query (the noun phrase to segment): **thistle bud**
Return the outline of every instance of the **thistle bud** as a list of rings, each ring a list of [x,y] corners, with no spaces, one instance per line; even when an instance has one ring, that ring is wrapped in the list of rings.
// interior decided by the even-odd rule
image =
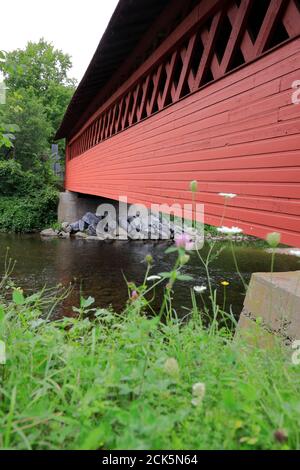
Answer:
[[[274,233],[270,233],[266,236],[266,240],[269,245],[271,248],[275,248],[280,244],[281,238],[281,234],[277,232],[272,232]]]
[[[189,262],[190,258],[190,256],[188,255],[182,255],[180,258],[180,263],[182,266],[187,264]]]
[[[191,181],[190,186],[190,188],[191,192],[196,193],[198,190],[198,183],[195,179],[194,181]]]
[[[145,260],[149,266],[150,265],[153,263],[153,259],[152,255],[149,254],[149,256],[148,254],[145,258]]]
[[[277,442],[282,443],[286,442],[288,438],[287,434],[284,430],[280,429],[279,429],[274,432],[274,437]]]

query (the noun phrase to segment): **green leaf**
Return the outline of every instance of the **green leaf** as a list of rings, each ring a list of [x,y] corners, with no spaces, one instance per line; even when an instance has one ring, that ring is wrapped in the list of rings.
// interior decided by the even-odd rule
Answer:
[[[5,313],[4,314],[4,309],[1,305],[0,308],[0,322],[1,324],[4,319]]]
[[[40,299],[41,295],[38,293],[36,294],[34,294],[29,297],[26,298],[25,302],[26,304],[30,304],[34,303]]]
[[[25,301],[25,299],[23,293],[20,289],[15,289],[13,293],[13,302],[17,305],[23,305]]]
[[[80,301],[80,304],[81,308],[85,309],[89,307],[94,304],[95,300],[94,298],[90,296],[86,299],[85,299],[82,297]]]
[[[107,423],[101,423],[100,426],[90,431],[88,435],[85,438],[81,447],[81,450],[97,450],[103,448],[111,432],[111,428],[109,424]]]
[[[178,280],[183,281],[192,281],[195,279],[191,276],[182,274],[179,274],[177,277]]]
[[[175,247],[172,247],[168,248],[165,252],[166,254],[170,254],[178,251],[179,250]]]
[[[162,273],[160,273],[159,276],[165,279],[170,279],[172,277],[172,273],[164,272]]]

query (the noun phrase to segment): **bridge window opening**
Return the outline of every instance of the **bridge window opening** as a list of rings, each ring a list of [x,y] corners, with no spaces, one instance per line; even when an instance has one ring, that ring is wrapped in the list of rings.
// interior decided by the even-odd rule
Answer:
[[[235,53],[234,57],[229,68],[229,71],[234,69],[244,64],[245,62],[244,56],[243,55],[240,49],[239,47]]]
[[[203,77],[201,85],[203,86],[215,80],[214,79],[214,78],[212,73],[209,67],[205,72]]]
[[[274,32],[268,43],[266,45],[265,50],[271,49],[272,48],[280,44],[290,38],[282,22],[278,22],[278,23]]]
[[[271,0],[258,0],[260,1],[255,1],[250,9],[250,11],[247,23],[247,28],[253,43],[255,43],[268,10],[270,6]]]
[[[223,18],[222,24],[216,42],[215,47],[215,51],[219,64],[221,64],[227,45],[232,31],[232,26],[227,16],[227,15]]]
[[[179,82],[182,71],[183,65],[181,58],[180,58],[178,54],[175,63],[173,74],[173,82],[176,88],[178,87]]]
[[[194,77],[197,74],[204,51],[204,47],[200,36],[200,33],[198,33],[196,39],[191,61],[191,69],[193,73]]]

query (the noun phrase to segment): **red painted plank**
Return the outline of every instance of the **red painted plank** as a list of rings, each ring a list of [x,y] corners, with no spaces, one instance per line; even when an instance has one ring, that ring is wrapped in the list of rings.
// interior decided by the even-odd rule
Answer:
[[[223,208],[223,199],[218,196],[218,192],[235,192],[239,197],[229,202],[226,220],[226,224],[239,225],[248,233],[259,236],[275,230],[282,232],[284,242],[300,247],[300,121],[296,111],[297,106],[289,104],[289,80],[300,73],[299,54],[299,41],[295,40],[256,62],[185,99],[89,150],[79,157],[67,162],[66,187],[70,190],[117,199],[121,195],[128,195],[129,202],[156,203],[190,203],[189,181],[196,178],[199,182],[200,192],[197,200],[205,204],[207,223],[220,224]]]

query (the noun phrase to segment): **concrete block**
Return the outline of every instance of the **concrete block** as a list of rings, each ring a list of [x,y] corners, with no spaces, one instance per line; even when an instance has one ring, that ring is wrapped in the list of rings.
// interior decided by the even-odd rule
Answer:
[[[249,317],[246,312],[242,312],[239,321],[235,336],[236,338],[241,337],[245,339],[250,346],[266,349],[272,349],[276,344],[276,339],[275,335],[271,333],[254,320]]]
[[[269,331],[280,334],[286,338],[292,338],[290,339],[300,338],[300,271],[295,272],[275,273],[253,273],[244,304],[245,311],[248,317],[253,320],[261,318],[263,323]],[[246,326],[243,322],[245,321],[242,313],[240,323],[240,327]]]
[[[75,222],[81,219],[87,212],[96,213],[98,207],[101,203],[108,202],[102,198],[98,197],[91,197],[68,191],[60,193],[58,209],[58,222],[62,223],[67,222],[70,224]]]

